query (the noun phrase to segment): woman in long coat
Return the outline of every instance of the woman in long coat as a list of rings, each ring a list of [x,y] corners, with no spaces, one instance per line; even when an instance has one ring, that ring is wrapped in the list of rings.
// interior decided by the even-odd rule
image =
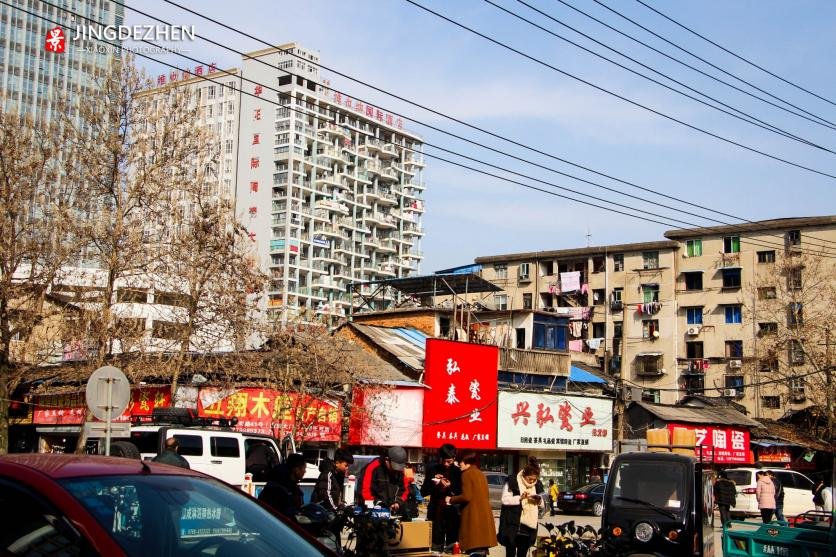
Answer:
[[[481,552],[486,555],[488,549],[497,545],[497,538],[494,518],[490,503],[487,481],[484,475],[478,467],[479,458],[474,452],[469,452],[462,457],[460,464],[462,470],[461,483],[461,494],[445,498],[448,504],[462,504],[461,521],[459,531],[459,541],[463,552],[468,553]]]
[[[766,471],[758,471],[756,474],[757,479],[756,488],[756,497],[762,517],[763,523],[768,523],[772,521],[772,517],[776,507],[775,486],[768,475]]]

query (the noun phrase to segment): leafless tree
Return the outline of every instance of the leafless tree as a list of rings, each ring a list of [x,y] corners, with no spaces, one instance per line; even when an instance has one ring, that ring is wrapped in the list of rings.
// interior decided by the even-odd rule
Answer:
[[[8,413],[11,396],[20,382],[32,368],[51,360],[61,353],[61,325],[65,304],[47,298],[49,291],[76,250],[72,230],[77,214],[78,193],[72,182],[63,179],[62,162],[59,156],[64,132],[59,126],[46,122],[35,122],[28,116],[0,111],[0,454],[8,451]]]
[[[760,396],[779,396],[783,405],[812,406],[826,418],[831,432],[834,421],[832,402],[836,392],[832,383],[828,344],[833,342],[832,334],[836,331],[836,266],[832,258],[805,245],[804,252],[788,247],[785,254],[780,255],[769,271],[756,277],[752,298],[750,318],[756,331],[756,359],[751,363],[757,383],[764,383],[760,388]]]

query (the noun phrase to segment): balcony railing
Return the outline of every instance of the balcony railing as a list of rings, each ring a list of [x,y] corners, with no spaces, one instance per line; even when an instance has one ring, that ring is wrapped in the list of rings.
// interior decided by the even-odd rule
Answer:
[[[508,371],[528,372],[556,376],[569,377],[571,358],[569,352],[556,352],[537,350],[526,350],[510,348],[500,348],[500,369]]]

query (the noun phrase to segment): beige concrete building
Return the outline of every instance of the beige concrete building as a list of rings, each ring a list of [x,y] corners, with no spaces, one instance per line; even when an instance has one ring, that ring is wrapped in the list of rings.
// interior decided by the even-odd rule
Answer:
[[[664,236],[678,242],[676,289],[678,331],[675,350],[682,395],[691,394],[725,397],[745,406],[750,415],[778,419],[787,412],[822,402],[811,392],[825,385],[823,374],[811,374],[825,359],[824,328],[834,325],[833,294],[836,283],[836,216],[766,220],[747,224],[669,231]]]
[[[550,311],[570,318],[568,343],[570,351],[594,354],[610,373],[620,373],[627,386],[642,387],[646,400],[668,402],[677,400],[677,387],[675,341],[678,335],[675,305],[676,266],[678,243],[670,241],[641,243],[480,257],[475,260],[482,268],[482,277],[502,287],[505,291],[494,296],[494,309],[529,309]]]

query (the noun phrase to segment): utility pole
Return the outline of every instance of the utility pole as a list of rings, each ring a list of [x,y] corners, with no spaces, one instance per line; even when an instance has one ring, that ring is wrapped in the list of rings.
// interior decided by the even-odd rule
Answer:
[[[828,442],[831,447],[831,451],[833,451],[834,445],[834,441],[836,441],[836,432],[834,432],[833,402],[832,377],[832,373],[830,351],[830,331],[829,327],[825,329],[825,351],[826,397],[827,424],[828,434]]]

